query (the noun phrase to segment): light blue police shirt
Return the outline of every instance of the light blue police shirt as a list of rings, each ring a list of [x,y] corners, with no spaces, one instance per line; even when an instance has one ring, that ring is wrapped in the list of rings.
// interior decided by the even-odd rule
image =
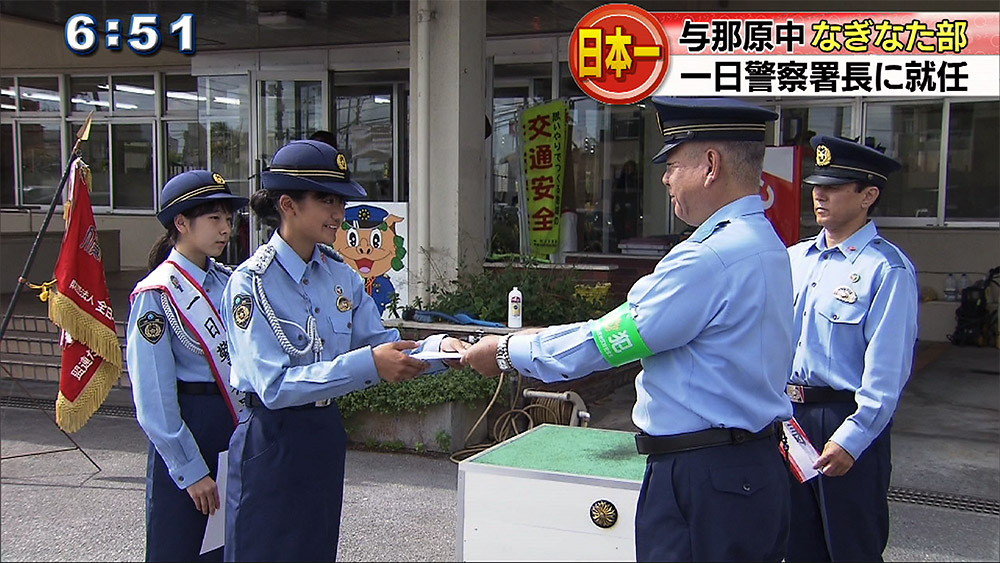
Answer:
[[[205,356],[188,351],[172,331],[169,323],[165,322],[163,335],[154,343],[142,336],[136,323],[149,312],[165,318],[160,298],[162,292],[158,290],[147,290],[137,294],[131,304],[127,328],[126,356],[137,420],[162,458],[175,484],[182,490],[210,473],[193,435],[181,417],[177,394],[176,381],[216,383]],[[176,263],[189,273],[195,282],[201,286],[218,311],[228,276],[228,272],[210,258],[207,272],[194,264],[175,249],[171,249],[167,259]]]
[[[399,331],[384,328],[375,302],[364,290],[364,283],[360,275],[343,262],[316,247],[307,263],[275,231],[268,243],[276,251],[273,261],[263,274],[261,282],[276,319],[294,348],[303,349],[308,341],[306,330],[309,316],[313,316],[323,345],[319,362],[311,351],[301,356],[293,356],[283,349],[253,288],[252,257],[236,268],[224,292],[223,306],[220,312],[226,326],[232,363],[229,383],[240,391],[255,392],[267,408],[275,409],[307,404],[315,401],[338,397],[377,384],[379,380],[371,349],[381,344],[400,340]],[[234,321],[234,299],[252,299],[249,321],[242,327]],[[414,352],[438,350],[445,334],[427,337]],[[427,373],[446,369],[441,361],[433,361]],[[338,299],[345,309],[338,308]]]
[[[739,428],[756,432],[776,420],[789,420],[792,409],[784,387],[792,356],[792,287],[787,251],[764,214],[761,197],[751,194],[722,207],[660,261],[652,273],[635,282],[626,299],[635,314],[640,335],[653,355],[640,361],[643,369],[636,379],[637,401],[633,410],[633,424],[650,435],[670,435],[718,427]],[[592,321],[550,328],[537,334],[513,336],[508,343],[513,366],[526,375],[548,382],[577,378],[610,367],[599,351],[591,334]]]
[[[853,391],[858,408],[830,437],[856,459],[885,428],[893,415],[903,388],[909,378],[917,331],[918,293],[915,268],[902,251],[878,235],[875,223],[870,222],[833,249],[826,246],[825,229],[813,240],[801,242],[789,248],[795,292],[795,348],[790,383]]]

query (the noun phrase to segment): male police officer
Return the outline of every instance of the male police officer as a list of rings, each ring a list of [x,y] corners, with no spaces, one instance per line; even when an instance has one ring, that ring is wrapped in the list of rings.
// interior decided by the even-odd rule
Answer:
[[[824,228],[817,237],[789,247],[795,293],[794,319],[797,337],[788,393],[794,404],[795,418],[821,454],[814,467],[822,474],[803,484],[791,478],[791,524],[787,561],[881,561],[888,535],[887,491],[891,472],[889,431],[897,402],[910,373],[917,328],[918,292],[913,265],[899,249],[881,237],[867,216],[887,183],[887,176],[902,165],[877,150],[843,139],[821,136],[811,140],[816,152],[816,171],[803,181],[811,185],[817,223]]]
[[[788,523],[788,484],[774,423],[791,417],[791,403],[783,391],[791,359],[791,273],[786,249],[765,216],[759,191],[766,125],[776,113],[732,99],[653,98],[665,144],[652,161],[667,163],[662,182],[669,190],[677,217],[698,229],[660,261],[653,272],[635,283],[621,306],[601,319],[502,337],[486,337],[468,350],[462,362],[491,377],[511,368],[547,382],[569,380],[639,359],[644,369],[636,379],[637,399],[632,420],[643,432],[636,437],[638,451],[649,456],[636,514],[636,554],[638,561],[731,560],[779,561],[784,554]]]

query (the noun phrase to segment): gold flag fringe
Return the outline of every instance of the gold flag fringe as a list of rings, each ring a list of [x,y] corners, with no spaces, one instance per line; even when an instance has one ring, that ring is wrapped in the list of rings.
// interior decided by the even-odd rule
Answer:
[[[107,397],[112,387],[121,375],[121,368],[112,365],[107,361],[103,361],[100,366],[75,401],[71,401],[60,392],[56,402],[56,419],[58,426],[68,433],[75,432],[84,426],[92,415],[98,410]]]
[[[119,374],[114,376],[116,381],[122,368],[122,361],[121,348],[115,330],[111,329],[81,309],[69,298],[53,290],[48,297],[49,309],[49,318],[58,326],[69,333],[74,341],[79,341],[118,370]]]

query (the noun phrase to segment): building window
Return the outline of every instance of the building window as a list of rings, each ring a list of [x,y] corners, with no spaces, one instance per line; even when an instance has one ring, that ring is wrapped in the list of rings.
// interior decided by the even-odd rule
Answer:
[[[60,93],[58,77],[23,77],[18,79],[19,105],[21,112],[33,112],[60,113]]]
[[[947,170],[945,220],[964,220],[997,221],[1000,217],[1000,145],[998,141],[1000,102],[994,101],[976,102],[951,102],[950,107],[950,124],[948,138],[948,166]]]
[[[322,80],[269,80],[260,82],[259,108],[265,133],[262,139],[262,153],[268,161],[278,149],[293,140],[308,139],[310,135],[316,131],[324,128],[323,118]]]
[[[198,78],[188,75],[165,75],[165,84],[164,109],[166,114],[184,112],[196,114],[199,108],[199,103],[207,101],[204,97],[199,95]]]
[[[197,122],[168,122],[165,126],[165,132],[164,137],[166,145],[165,149],[166,163],[165,179],[168,180],[174,176],[190,170],[207,169],[206,144],[206,134],[204,126]]]
[[[11,114],[15,113],[17,109],[14,82],[13,78],[4,77],[0,77],[0,113],[5,114]]]
[[[4,123],[0,125],[0,204],[4,207],[15,206],[14,150],[13,133],[13,124]]]
[[[98,113],[110,111],[111,95],[107,75],[97,77],[70,77],[70,111],[88,113],[92,110]]]
[[[150,209],[154,206],[152,126],[148,124],[115,124],[111,126],[112,136],[112,168],[113,207],[117,209]]]
[[[92,178],[91,193],[91,204],[96,207],[100,206],[109,207],[111,203],[111,184],[109,148],[108,123],[92,123],[88,141],[81,143],[79,149],[84,162],[89,166]],[[82,122],[71,122],[68,134],[69,147],[76,141],[75,135]]]
[[[892,217],[937,217],[942,117],[942,101],[917,103],[869,103],[866,109],[864,141],[885,147],[885,153],[904,164],[902,170],[890,176],[886,188],[882,190],[880,204],[873,214]]]
[[[112,76],[114,110],[133,113],[143,112],[151,115],[155,109],[155,97],[154,80],[152,75],[140,75],[136,76]]]
[[[45,123],[20,123],[21,167],[21,203],[25,205],[48,205],[58,187],[61,178],[63,165],[60,144],[60,125],[57,121]]]
[[[352,179],[361,184],[368,193],[368,199],[374,201],[393,201],[393,169],[394,137],[393,84],[382,85],[337,87],[335,100],[336,108],[336,141],[338,149],[346,156]]]

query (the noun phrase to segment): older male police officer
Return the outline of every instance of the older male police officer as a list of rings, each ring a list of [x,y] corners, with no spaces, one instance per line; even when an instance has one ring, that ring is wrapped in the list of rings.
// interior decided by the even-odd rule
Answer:
[[[816,152],[816,171],[803,181],[812,185],[816,221],[824,228],[818,236],[789,248],[795,292],[796,345],[788,392],[794,403],[795,418],[822,455],[814,466],[823,474],[803,484],[791,479],[791,523],[787,561],[881,561],[888,535],[887,493],[891,470],[889,435],[893,413],[910,372],[917,329],[918,294],[914,266],[900,250],[881,237],[868,217],[891,173],[902,165],[876,150],[848,140],[822,136],[811,140]]]
[[[622,305],[601,319],[497,338],[488,336],[468,350],[463,362],[492,377],[510,368],[547,382],[571,379],[639,359],[644,369],[636,379],[637,399],[632,420],[643,432],[636,437],[638,451],[649,456],[636,512],[636,555],[638,560],[780,560],[784,554],[788,525],[788,491],[786,470],[780,454],[776,422],[791,417],[791,405],[783,390],[792,355],[792,285],[787,251],[765,216],[759,190],[766,124],[777,117],[773,112],[733,99],[653,98],[665,142],[653,162],[667,162],[662,182],[669,190],[677,217],[698,229],[663,258],[652,273],[635,282]]]

